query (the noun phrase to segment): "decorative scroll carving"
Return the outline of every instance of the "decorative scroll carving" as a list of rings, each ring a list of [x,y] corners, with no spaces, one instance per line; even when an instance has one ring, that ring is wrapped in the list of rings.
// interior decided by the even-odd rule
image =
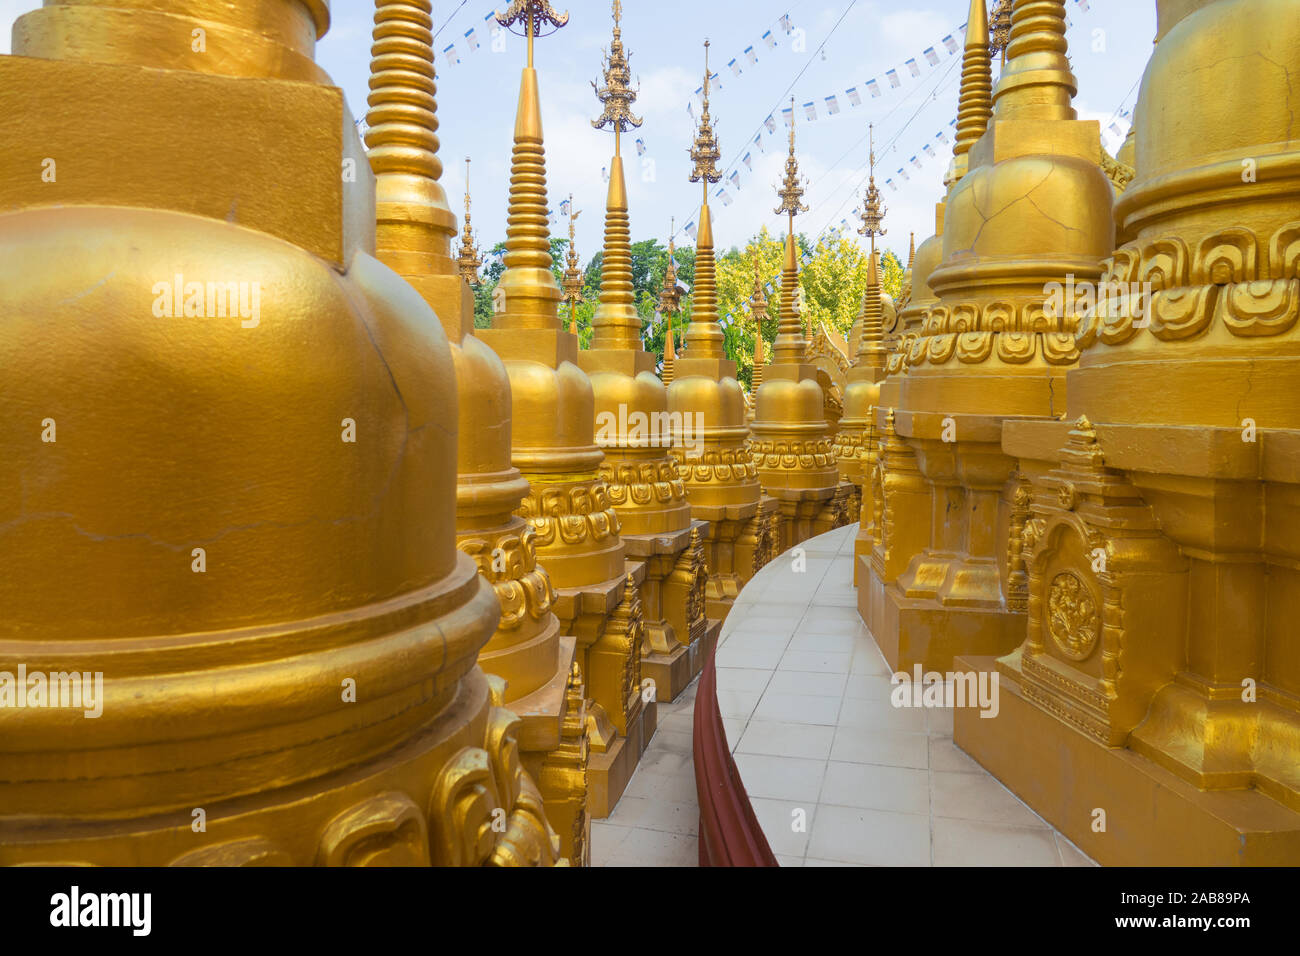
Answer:
[[[424,816],[417,805],[404,793],[389,792],[377,795],[354,806],[335,817],[327,826],[321,839],[318,852],[318,864],[328,866],[426,866],[430,864],[428,835]]]
[[[738,483],[756,480],[757,469],[749,448],[742,445],[731,449],[707,449],[699,456],[687,458],[681,451],[674,449],[674,454],[683,479],[688,484],[727,483]]]
[[[502,614],[498,630],[509,631],[516,629],[528,618],[539,622],[549,614],[556,597],[548,572],[536,564],[536,531],[526,524],[519,533],[508,531],[496,536],[477,536],[458,540],[458,547],[476,561],[477,568],[491,584],[502,606]]]
[[[1134,242],[1119,249],[1107,262],[1101,285],[1125,289],[1148,282],[1152,293],[1145,316],[1136,292],[1101,298],[1096,308],[1083,316],[1076,338],[1079,349],[1087,348],[1098,342],[1107,345],[1124,344],[1144,329],[1163,341],[1187,340],[1220,326],[1236,337],[1251,338],[1281,335],[1290,332],[1300,319],[1300,221],[1283,225],[1266,239],[1245,227],[1233,226],[1202,239],[1193,251],[1180,237],[1165,237],[1140,245]]]
[[[516,734],[520,723],[515,715],[494,703],[490,708],[483,747],[463,747],[443,768],[434,783],[429,812],[433,864],[443,866],[517,866],[568,865],[560,856],[560,842],[547,820],[540,791],[521,766]],[[495,701],[504,697],[504,682],[489,677]]]
[[[537,547],[544,548],[562,545],[573,546],[583,544],[589,541],[600,542],[620,533],[621,525],[610,501],[607,486],[602,480],[560,485],[541,485],[534,483],[529,493],[523,500],[517,513],[530,522],[536,534]]]
[[[677,463],[670,458],[648,462],[612,462],[607,458],[600,468],[600,478],[606,482],[609,499],[615,507],[632,507],[683,501],[686,496],[685,487]]]
[[[804,470],[829,467],[835,465],[835,458],[830,439],[825,438],[801,440],[750,440],[750,450],[758,467],[771,469]]]

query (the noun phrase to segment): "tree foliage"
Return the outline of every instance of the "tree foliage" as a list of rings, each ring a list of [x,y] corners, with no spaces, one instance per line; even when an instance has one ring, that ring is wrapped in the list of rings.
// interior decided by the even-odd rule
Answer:
[[[741,248],[733,248],[717,257],[718,316],[724,321],[724,350],[737,364],[739,377],[747,385],[751,382],[755,334],[763,335],[765,356],[770,360],[781,304],[780,274],[784,261],[783,240],[764,229]],[[808,263],[800,263],[799,285],[805,333],[811,336],[821,323],[847,338],[865,293],[868,255],[863,245],[837,234],[813,244],[801,234],[796,239],[799,256],[810,255]],[[661,287],[668,265],[668,248],[653,238],[633,243],[631,259],[636,310],[641,318],[644,347],[662,358],[669,322],[657,313]],[[475,328],[491,327],[493,293],[504,271],[504,243],[497,243],[484,258],[483,281],[475,290]],[[590,347],[592,321],[598,302],[604,255],[598,251],[584,267],[583,299],[575,311],[581,348]],[[679,350],[690,320],[696,249],[688,247],[675,250],[678,280],[684,291],[680,313],[673,317],[674,337]],[[896,299],[902,290],[903,264],[891,250],[881,253],[883,291]],[[747,304],[754,289],[754,260],[758,261],[760,285],[770,285],[768,317],[759,331]],[[551,238],[552,267],[558,283],[562,285],[568,238]],[[566,330],[569,324],[569,307],[562,303],[559,314]]]

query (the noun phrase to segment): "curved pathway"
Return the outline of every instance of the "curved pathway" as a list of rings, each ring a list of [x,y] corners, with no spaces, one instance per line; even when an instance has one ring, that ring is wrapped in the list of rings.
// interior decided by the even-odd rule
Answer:
[[[857,524],[815,538],[777,557],[746,586],[723,627],[716,656],[718,703],[734,758],[763,831],[782,866],[819,865],[1092,865],[1091,861],[952,743],[952,709],[893,707],[889,668],[857,611],[851,564]],[[595,865],[696,865],[698,814],[690,752],[694,684],[676,702],[660,706],[659,728],[625,795],[608,820],[593,822],[592,857]]]

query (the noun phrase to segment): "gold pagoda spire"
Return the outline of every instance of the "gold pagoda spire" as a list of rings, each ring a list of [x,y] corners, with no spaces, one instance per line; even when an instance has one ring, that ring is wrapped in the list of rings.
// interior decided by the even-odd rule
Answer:
[[[564,298],[567,303],[569,312],[569,334],[578,334],[576,319],[576,306],[583,301],[582,289],[584,276],[580,266],[580,261],[576,248],[576,233],[575,224],[580,212],[574,209],[572,192],[569,197],[569,245],[566,255],[567,268],[563,278],[563,288]]]
[[[681,297],[681,288],[678,282],[675,260],[675,217],[670,220],[670,240],[668,248],[668,259],[659,299],[659,310],[662,315],[669,317],[671,330],[671,315],[680,309]]]
[[[641,320],[636,311],[631,256],[629,205],[621,148],[621,133],[629,129],[639,127],[643,121],[630,111],[638,93],[630,86],[630,70],[620,32],[621,1],[613,0],[613,37],[605,60],[604,87],[592,86],[603,107],[603,113],[592,124],[595,129],[612,129],[615,136],[615,152],[611,162],[607,202],[599,304],[593,317],[591,347],[595,349],[641,349]]]
[[[1019,0],[1012,13],[1010,37],[1006,52],[1007,61],[991,100],[997,105],[999,120],[1076,120],[1078,115],[1071,102],[1079,89],[1068,60],[1064,0]]]
[[[910,233],[909,250],[909,255],[907,263],[907,271],[911,271],[914,265],[916,252],[915,239],[914,231]]]
[[[862,326],[856,358],[856,363],[871,369],[885,370],[887,361],[887,354],[883,344],[883,304],[877,253],[873,248],[870,255],[867,286],[862,307]]]
[[[802,202],[805,189],[796,154],[794,102],[792,97],[789,152],[785,165],[785,176],[777,192],[781,201],[774,213],[787,215],[789,225],[784,247],[785,257],[782,275],[782,291],[778,331],[773,350],[773,364],[801,364],[804,358],[805,342],[797,301],[799,269],[794,224],[795,216],[809,208]]]
[[[403,275],[426,274],[453,275],[457,267],[451,256],[451,243],[456,234],[455,218],[440,181],[444,168],[438,154],[439,147],[432,25],[428,0],[376,0],[365,139],[370,165],[376,176],[377,242],[379,257]]]
[[[957,115],[953,183],[961,179],[969,169],[969,151],[984,133],[992,116],[992,73],[989,40],[989,28],[985,0],[971,0],[968,21],[968,29],[963,57],[962,74]]]
[[[504,271],[498,287],[504,292],[504,309],[493,316],[494,329],[559,329],[558,304],[563,296],[553,274],[547,204],[545,153],[537,73],[534,66],[534,41],[548,25],[557,30],[568,23],[568,14],[556,14],[547,0],[513,0],[506,12],[496,15],[496,22],[506,29],[521,23],[528,41],[527,64],[522,73],[514,135]]]
[[[459,251],[457,259],[460,274],[465,281],[474,288],[480,284],[479,270],[483,263],[475,242],[471,224],[471,202],[469,182],[470,157],[466,157],[465,204],[465,213]]]
[[[674,334],[671,314],[667,314],[667,326],[661,373],[661,380],[665,386],[671,385],[675,371],[676,353],[674,341]]]
[[[855,363],[873,369],[884,370],[886,363],[886,352],[883,346],[883,308],[875,237],[888,234],[881,224],[888,209],[882,205],[880,193],[874,182],[874,170],[876,163],[873,128],[869,126],[870,149],[869,154],[870,182],[860,216],[864,225],[857,231],[870,239],[868,280],[861,311],[861,329]]]
[[[710,76],[708,60],[710,42],[706,39],[702,113],[690,155],[694,166],[688,181],[702,183],[703,195],[698,232],[691,321],[685,337],[694,358],[719,359],[724,357],[723,347],[724,335],[718,322],[715,261],[710,208],[708,202],[709,184],[720,182],[721,174],[716,165],[721,153],[712,125],[709,110]]]

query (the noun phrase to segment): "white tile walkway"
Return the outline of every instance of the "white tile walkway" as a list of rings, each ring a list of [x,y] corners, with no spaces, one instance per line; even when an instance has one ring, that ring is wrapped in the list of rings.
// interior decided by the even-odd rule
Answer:
[[[1083,854],[952,743],[951,709],[896,709],[890,702],[889,668],[857,612],[852,577],[853,525],[813,539],[775,559],[747,585],[724,625],[717,654],[718,698],[728,740],[760,823],[782,866],[927,865],[1094,865]],[[691,760],[692,685],[674,704],[660,706],[660,726],[626,793],[608,820],[593,822],[592,859],[596,865],[696,865],[698,813]]]
[[[608,819],[592,821],[591,858],[593,866],[698,866],[698,806],[692,757],[692,723],[697,679],[672,703],[658,703],[658,727],[625,792]]]

